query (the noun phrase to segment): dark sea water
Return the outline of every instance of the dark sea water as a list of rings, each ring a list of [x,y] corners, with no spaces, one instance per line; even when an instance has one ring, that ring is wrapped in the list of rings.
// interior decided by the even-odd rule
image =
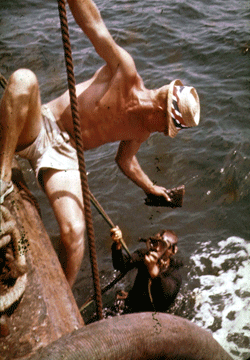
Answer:
[[[114,222],[122,229],[126,243],[132,252],[138,247],[137,238],[151,235],[163,228],[173,229],[179,237],[179,255],[185,262],[183,287],[174,312],[191,320],[212,332],[217,341],[236,359],[247,359],[250,355],[250,268],[249,263],[250,241],[250,185],[250,133],[249,126],[250,90],[250,0],[228,0],[152,1],[98,0],[97,4],[110,31],[117,42],[133,55],[138,70],[148,88],[157,88],[179,77],[185,84],[195,86],[200,96],[201,104],[201,122],[197,128],[180,133],[174,140],[154,133],[138,152],[139,163],[152,180],[168,188],[185,184],[186,190],[183,207],[176,209],[146,207],[144,203],[145,194],[120,172],[114,162],[118,144],[109,144],[85,153],[90,188]],[[0,71],[6,78],[19,67],[31,68],[37,75],[40,83],[43,103],[66,91],[66,77],[57,6],[57,1],[19,0],[12,1],[6,0],[0,4]],[[76,81],[80,82],[89,78],[104,63],[96,54],[91,44],[74,22],[72,15],[68,12]],[[93,213],[101,283],[105,286],[115,275],[111,262],[109,228],[94,208]],[[28,163],[22,159],[21,163],[29,186],[39,200],[45,225],[56,247],[59,240],[59,231],[45,196],[38,188]],[[93,293],[88,255],[86,254],[73,292],[79,306]],[[104,307],[109,307],[114,298],[115,289],[103,297]],[[116,288],[129,288],[133,275],[123,280]],[[91,316],[89,311],[84,317]]]

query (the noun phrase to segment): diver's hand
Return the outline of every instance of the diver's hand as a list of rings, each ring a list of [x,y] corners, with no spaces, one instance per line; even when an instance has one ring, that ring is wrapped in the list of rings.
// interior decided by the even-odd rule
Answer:
[[[121,241],[122,237],[122,233],[119,227],[117,226],[113,228],[110,231],[110,235],[112,239],[116,244],[116,249],[119,250],[120,250],[122,246]]]
[[[159,274],[160,270],[158,262],[159,258],[159,254],[158,253],[154,251],[150,251],[149,253],[145,255],[144,260],[145,265],[147,266],[150,277],[153,278],[157,277]]]

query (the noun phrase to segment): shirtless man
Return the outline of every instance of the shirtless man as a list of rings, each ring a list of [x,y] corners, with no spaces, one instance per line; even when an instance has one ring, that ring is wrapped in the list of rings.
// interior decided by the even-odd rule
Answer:
[[[154,184],[142,170],[136,158],[136,154],[142,143],[154,132],[161,132],[172,137],[176,136],[180,129],[198,125],[200,112],[198,96],[194,88],[183,86],[179,80],[172,81],[171,84],[155,90],[146,89],[141,78],[137,72],[133,59],[126,51],[116,44],[107,29],[96,6],[92,0],[68,0],[70,8],[77,23],[91,41],[96,51],[105,60],[105,65],[98,70],[91,79],[78,85],[76,89],[78,100],[82,134],[85,151],[109,142],[121,141],[115,159],[122,172],[146,193],[164,197],[170,200],[165,188]],[[74,137],[69,96],[68,91],[56,99],[42,107],[37,78],[31,70],[21,69],[11,75],[1,101],[0,114],[0,179],[1,203],[12,190],[11,175],[12,160],[15,152],[30,160],[35,173],[51,204],[60,227],[61,240],[67,256],[63,267],[69,283],[72,287],[80,267],[84,251],[84,237],[85,225],[83,211],[83,204],[76,152],[74,146]]]

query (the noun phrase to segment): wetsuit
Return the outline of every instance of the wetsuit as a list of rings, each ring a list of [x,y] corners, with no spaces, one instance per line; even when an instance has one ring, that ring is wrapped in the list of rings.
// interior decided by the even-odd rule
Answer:
[[[182,281],[181,275],[179,269],[184,264],[179,260],[174,259],[176,258],[171,258],[169,267],[167,269],[163,269],[158,276],[153,279],[150,276],[147,267],[144,263],[144,256],[148,251],[145,249],[141,249],[134,252],[131,259],[120,250],[116,250],[116,245],[115,242],[112,246],[112,259],[114,268],[122,272],[126,272],[134,268],[138,268],[138,272],[134,284],[127,297],[125,304],[128,309],[128,312],[135,312],[156,311],[163,312],[167,310],[174,301],[180,289]],[[151,298],[153,302],[152,304]]]

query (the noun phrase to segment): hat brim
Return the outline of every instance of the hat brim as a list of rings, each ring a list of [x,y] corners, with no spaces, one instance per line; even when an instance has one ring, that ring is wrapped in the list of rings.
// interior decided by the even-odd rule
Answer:
[[[172,81],[169,86],[168,93],[167,101],[166,116],[167,128],[165,132],[165,135],[167,135],[173,138],[178,134],[178,131],[173,121],[171,114],[172,99],[173,95],[173,90],[174,86],[183,86],[183,84],[180,79],[175,79],[177,80]]]

